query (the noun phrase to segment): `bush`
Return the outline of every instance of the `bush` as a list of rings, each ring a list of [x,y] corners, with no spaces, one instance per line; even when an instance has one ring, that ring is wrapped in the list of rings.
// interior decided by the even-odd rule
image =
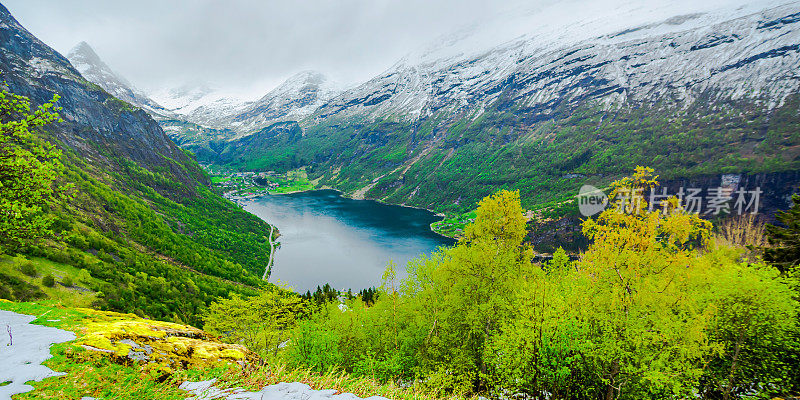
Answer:
[[[42,278],[42,284],[47,287],[52,287],[55,285],[55,281],[54,277],[50,274],[49,274]]]
[[[25,261],[20,267],[20,271],[24,274],[30,277],[36,277],[38,274],[35,267],[32,262],[28,261]]]
[[[16,301],[30,301],[47,298],[47,295],[39,288],[16,277],[0,273],[0,298]]]
[[[61,284],[66,287],[70,287],[74,284],[71,278],[72,277],[66,276],[62,279]]]

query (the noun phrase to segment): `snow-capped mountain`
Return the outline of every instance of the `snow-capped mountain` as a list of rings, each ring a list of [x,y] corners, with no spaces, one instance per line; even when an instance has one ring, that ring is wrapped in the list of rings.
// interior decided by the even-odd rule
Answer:
[[[151,97],[175,114],[188,121],[210,127],[221,127],[223,120],[242,111],[250,102],[238,95],[226,93],[208,84],[200,82],[190,82],[174,88],[168,88],[151,94]]]
[[[160,171],[179,182],[189,183],[204,179],[200,174],[192,176],[180,167],[189,162],[188,157],[164,132],[154,120],[142,109],[132,109],[117,101],[112,96],[123,98],[132,94],[125,90],[126,82],[115,75],[101,62],[88,45],[80,45],[71,54],[75,56],[71,61],[42,42],[22,26],[1,3],[0,6],[0,74],[6,88],[16,94],[28,97],[34,106],[46,103],[57,93],[61,98],[57,104],[60,108],[59,114],[64,121],[47,128],[60,142],[100,169],[112,170],[117,168],[114,160],[126,159],[152,171]],[[86,82],[90,77],[106,84],[107,88],[99,88]]]
[[[85,42],[81,42],[68,52],[67,58],[70,62],[81,74],[85,78],[91,82],[98,85],[110,94],[135,106],[139,107],[152,114],[157,114],[162,115],[168,112],[163,107],[151,99],[143,92],[137,89],[128,81],[123,77],[115,72],[100,58],[89,44]]]
[[[229,129],[244,135],[278,122],[298,121],[310,115],[340,92],[336,84],[317,71],[302,71],[292,76],[257,100],[251,101],[236,95],[229,94],[202,83],[191,83],[152,94],[153,98],[184,120],[215,129]]]
[[[225,140],[234,136],[234,132],[226,129],[215,129],[207,127],[217,119],[233,114],[247,104],[241,100],[223,97],[218,92],[206,85],[188,85],[161,92],[159,98],[164,103],[154,101],[145,93],[137,89],[126,79],[112,70],[86,42],[81,42],[68,53],[68,59],[84,78],[97,85],[110,94],[144,110],[153,117],[176,143],[189,147],[203,144],[210,140]]]
[[[240,132],[250,132],[260,129],[277,122],[292,121],[299,121],[310,115],[320,107],[339,93],[337,86],[321,73],[313,71],[303,71],[292,76],[277,87],[258,100],[248,105],[239,113],[227,119],[223,122],[231,128]]]
[[[436,40],[434,45],[409,55],[381,74],[333,97],[295,125],[276,125],[216,147],[202,156],[206,162],[280,170],[312,165],[320,182],[358,196],[430,208],[443,204],[470,205],[501,187],[518,188],[524,198],[549,201],[579,180],[626,173],[636,165],[649,165],[676,179],[725,172],[757,172],[800,169],[797,105],[800,101],[800,2],[725,0],[694,1],[678,0],[664,4],[602,0],[595,2],[563,0],[543,9],[525,10],[524,5],[480,26],[473,26]]]
[[[442,112],[450,114],[483,109],[498,100],[529,109],[544,118],[560,105],[596,100],[609,106],[632,102],[663,102],[686,105],[704,94],[727,99],[756,99],[774,107],[800,88],[800,2],[777,4],[770,0],[695,12],[701,5],[672,9],[644,9],[633,3],[582,19],[531,25],[526,34],[494,47],[476,44],[476,32],[439,41],[439,45],[409,56],[381,75],[343,94],[316,111],[317,120],[335,116],[395,117],[414,120]],[[547,10],[533,14],[540,20]]]

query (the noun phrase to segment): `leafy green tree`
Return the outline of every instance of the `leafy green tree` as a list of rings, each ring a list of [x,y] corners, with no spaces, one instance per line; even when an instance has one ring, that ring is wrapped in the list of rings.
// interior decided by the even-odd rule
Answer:
[[[712,225],[694,214],[686,213],[674,198],[663,204],[664,211],[649,212],[643,193],[657,184],[652,169],[638,167],[633,176],[614,182],[610,196],[611,206],[595,220],[589,219],[583,225],[584,234],[593,241],[591,247],[584,256],[579,273],[588,285],[585,296],[592,301],[575,307],[576,317],[590,328],[589,337],[582,338],[581,352],[589,358],[606,385],[605,399],[617,398],[622,393],[668,397],[688,395],[701,371],[696,362],[707,351],[702,331],[695,328],[704,324],[705,315],[696,308],[691,277],[699,272],[692,268],[694,255],[691,249],[698,244],[707,243]]]
[[[265,356],[269,355],[276,356],[281,343],[288,337],[288,331],[296,326],[298,320],[306,314],[306,307],[302,299],[294,293],[281,288],[274,288],[270,290],[263,290],[256,296],[245,298],[235,295],[228,299],[222,299],[211,304],[206,314],[204,328],[213,333],[220,335],[229,342],[244,344],[252,350],[260,353]]]
[[[52,218],[43,212],[43,206],[54,198],[54,190],[53,183],[62,167],[59,161],[60,152],[51,144],[36,136],[34,132],[44,126],[60,119],[53,104],[59,99],[55,95],[52,101],[43,105],[31,113],[30,101],[25,97],[14,94],[4,89],[0,93],[0,252],[13,251],[23,245],[51,233],[49,228]]]
[[[322,303],[318,310],[292,332],[292,344],[285,353],[291,365],[325,371],[333,367],[382,380],[413,381],[440,393],[522,393],[534,398],[573,399],[652,399],[702,397],[708,399],[787,397],[797,391],[800,351],[797,330],[798,301],[791,295],[795,282],[764,265],[741,260],[741,249],[718,246],[709,239],[712,224],[684,211],[674,197],[662,204],[663,210],[649,211],[641,192],[657,183],[652,170],[639,167],[632,176],[612,184],[612,207],[584,224],[583,233],[593,241],[588,251],[575,262],[562,250],[555,251],[553,259],[541,266],[531,264],[531,251],[523,244],[525,225],[517,192],[502,191],[481,201],[475,222],[456,246],[413,261],[408,266],[409,277],[397,285],[393,265],[388,268],[373,304],[356,299]],[[326,289],[316,291],[322,299]]]
[[[410,279],[406,282],[404,291],[407,296],[413,297],[409,302],[410,311],[421,322],[421,331],[428,332],[419,344],[420,371],[430,377],[428,384],[450,389],[454,392],[469,392],[475,389],[486,389],[489,385],[489,374],[486,353],[488,340],[498,332],[504,320],[512,314],[512,301],[515,289],[524,284],[526,278],[536,273],[531,262],[532,252],[523,243],[526,231],[518,192],[503,191],[481,200],[474,223],[466,228],[464,237],[456,247],[411,266]]]
[[[780,212],[776,216],[777,220],[784,226],[772,225],[767,225],[766,230],[769,244],[773,247],[764,248],[764,259],[777,267],[781,272],[791,272],[795,271],[800,263],[800,194],[796,194],[792,196],[793,205],[789,210]]]
[[[715,352],[709,356],[700,381],[700,390],[704,398],[723,399],[746,398],[755,393],[762,398],[791,398],[800,388],[800,335],[798,331],[798,304],[794,297],[791,283],[780,277],[778,271],[763,264],[750,265],[734,262],[738,252],[726,257],[723,250],[707,255],[714,260],[705,265],[718,270],[706,294],[712,317],[707,328],[709,342],[714,346]],[[714,268],[721,265],[725,268]]]

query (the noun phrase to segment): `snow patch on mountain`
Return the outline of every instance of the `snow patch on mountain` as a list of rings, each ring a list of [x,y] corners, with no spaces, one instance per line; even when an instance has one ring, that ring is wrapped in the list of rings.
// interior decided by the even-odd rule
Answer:
[[[222,122],[240,132],[251,132],[278,122],[302,120],[313,113],[321,106],[338,94],[341,90],[336,82],[330,80],[327,76],[315,71],[302,71],[292,76],[258,100],[250,104],[239,113]]]
[[[667,102],[687,105],[705,94],[729,99],[768,98],[768,108],[780,104],[786,96],[800,89],[797,74],[800,64],[800,3],[793,2],[778,6],[768,1],[756,1],[707,10],[708,6],[695,2],[646,9],[633,3],[587,17],[555,21],[546,9],[528,19],[542,24],[529,23],[529,33],[518,38],[484,50],[474,40],[484,40],[485,36],[472,31],[466,36],[455,35],[451,40],[438,40],[439,44],[405,58],[381,75],[344,93],[320,108],[310,123],[335,115],[381,118],[394,116],[414,120],[442,112],[453,114],[481,110],[500,98],[545,116],[565,103],[597,100],[608,107],[625,102]]]
[[[157,114],[164,115],[167,111],[160,105],[151,99],[143,92],[134,87],[130,82],[120,75],[116,73],[102,60],[88,43],[84,42],[80,42],[67,54],[67,58],[70,62],[81,74],[87,80],[99,86],[112,95],[133,105],[144,109],[152,114]]]

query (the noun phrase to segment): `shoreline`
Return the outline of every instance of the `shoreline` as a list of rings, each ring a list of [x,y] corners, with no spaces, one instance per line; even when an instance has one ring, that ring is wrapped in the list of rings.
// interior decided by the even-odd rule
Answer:
[[[429,224],[429,231],[439,236],[453,240],[457,242],[458,238],[445,235],[436,231],[432,227],[432,225],[437,222],[441,222],[446,219],[446,215],[442,213],[422,207],[413,206],[404,204],[396,204],[374,199],[357,199],[339,189],[327,186],[319,188],[315,188],[304,190],[298,190],[289,192],[277,193],[252,194],[247,196],[237,197],[237,199],[244,200],[249,200],[266,196],[276,196],[300,193],[324,190],[331,190],[339,193],[339,197],[360,201],[372,201],[384,205],[395,206],[426,211],[431,213],[434,216],[440,219]],[[225,197],[228,198],[227,193],[225,193]]]

